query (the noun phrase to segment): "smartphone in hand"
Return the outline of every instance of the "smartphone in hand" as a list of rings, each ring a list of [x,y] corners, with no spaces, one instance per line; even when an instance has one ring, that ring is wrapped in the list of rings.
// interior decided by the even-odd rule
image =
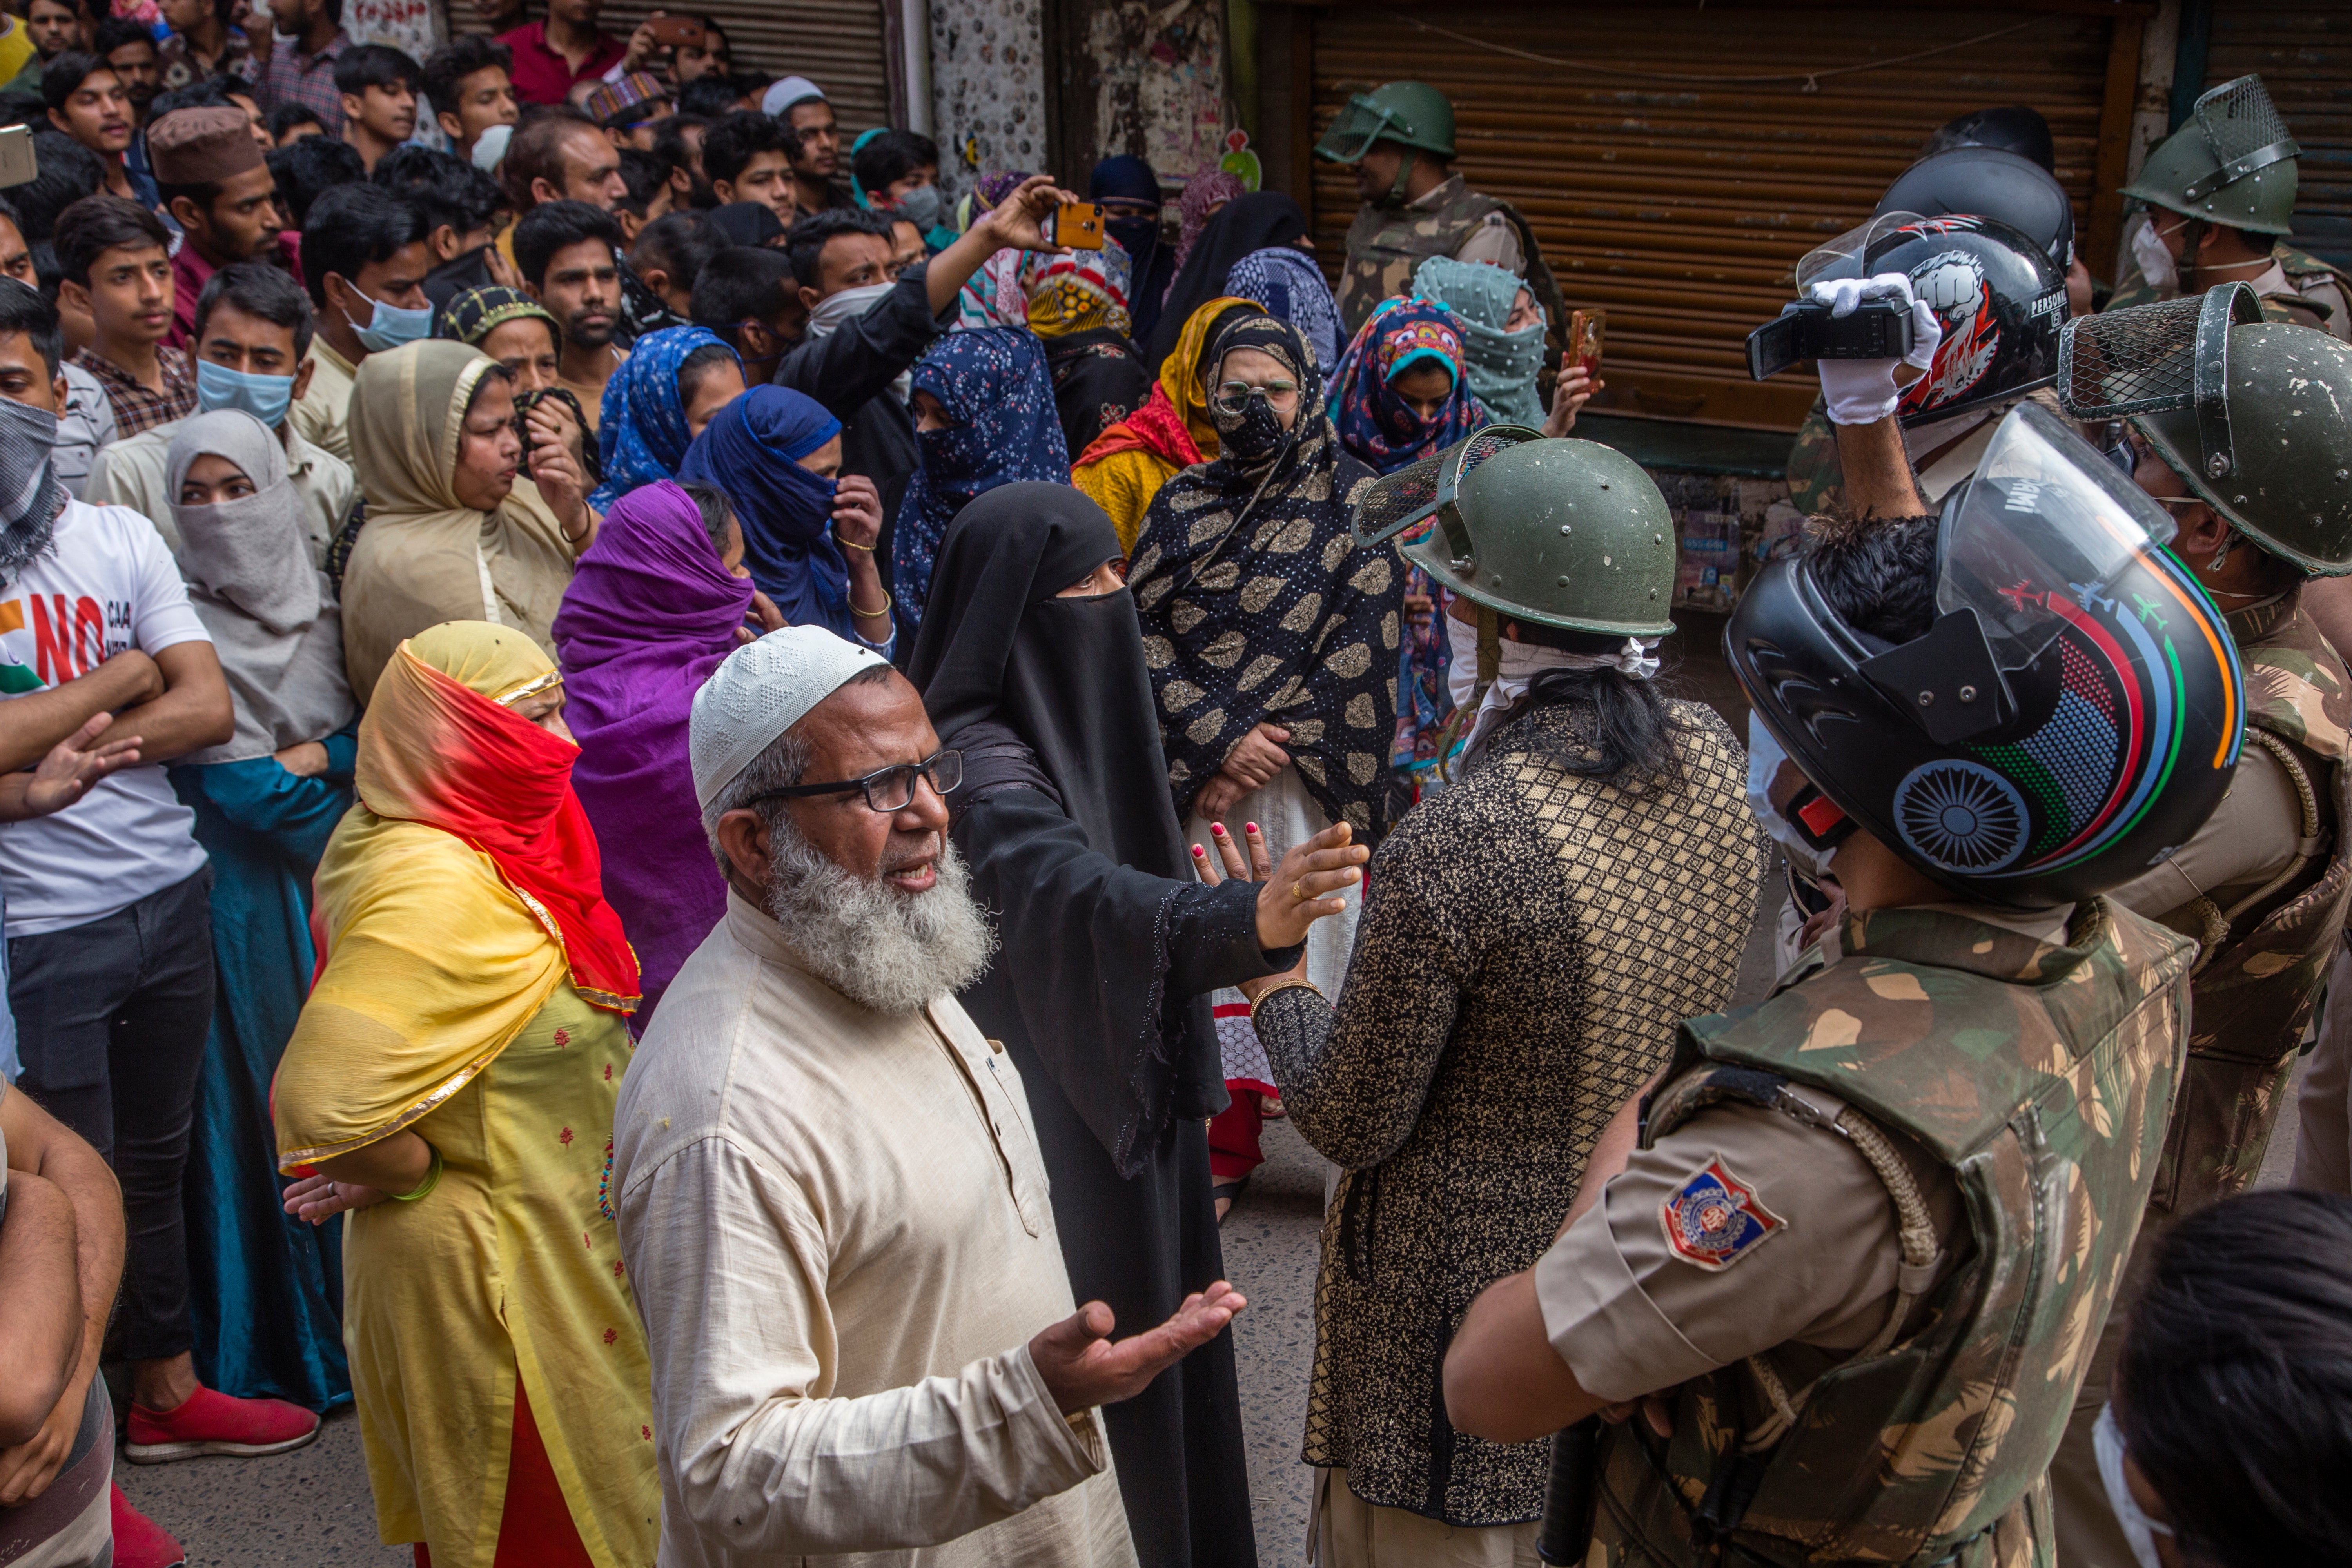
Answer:
[[[1046,244],[1084,250],[1101,250],[1105,241],[1103,212],[1099,204],[1079,202],[1062,205],[1040,226]]]

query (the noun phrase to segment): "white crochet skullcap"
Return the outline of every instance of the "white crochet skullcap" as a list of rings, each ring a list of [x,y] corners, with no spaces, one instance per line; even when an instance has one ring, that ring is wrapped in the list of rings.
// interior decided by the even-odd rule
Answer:
[[[812,100],[828,100],[824,91],[810,79],[800,76],[793,76],[777,80],[767,89],[762,99],[762,111],[771,116],[782,115],[797,103]]]
[[[706,808],[757,756],[826,698],[863,669],[887,662],[877,654],[817,626],[795,626],[780,629],[736,649],[698,691],[691,706],[689,752],[698,804]]]

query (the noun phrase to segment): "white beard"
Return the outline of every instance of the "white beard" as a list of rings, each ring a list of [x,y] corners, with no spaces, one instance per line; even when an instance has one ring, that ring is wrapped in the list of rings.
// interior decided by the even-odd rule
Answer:
[[[995,949],[995,937],[969,890],[969,869],[952,845],[942,840],[933,889],[919,894],[898,893],[882,883],[856,876],[816,851],[787,823],[771,826],[771,872],[766,891],[767,910],[810,970],[853,1001],[880,1014],[902,1016],[969,985],[984,973]]]

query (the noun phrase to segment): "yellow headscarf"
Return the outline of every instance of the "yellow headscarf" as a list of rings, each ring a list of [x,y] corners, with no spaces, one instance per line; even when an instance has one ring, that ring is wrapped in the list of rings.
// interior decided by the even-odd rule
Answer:
[[[1172,405],[1182,412],[1188,431],[1205,461],[1214,461],[1221,452],[1216,429],[1209,416],[1205,391],[1202,384],[1202,361],[1206,354],[1211,328],[1230,309],[1238,305],[1261,310],[1254,301],[1228,295],[1205,302],[1188,318],[1176,346],[1160,366],[1159,382]]]
[[[448,1100],[502,1051],[541,1010],[569,973],[563,947],[501,878],[491,858],[446,831],[376,813],[358,803],[338,826],[317,871],[313,932],[326,959],[278,1069],[273,1102],[281,1171],[347,1153],[401,1131]],[[433,748],[429,697],[418,668],[429,667],[496,702],[551,685],[556,668],[536,647],[511,630],[477,621],[437,626],[408,640],[383,672],[376,700],[362,721],[359,779],[362,799],[400,795],[404,780]]]
[[[354,692],[363,704],[399,643],[445,621],[481,620],[516,627],[552,655],[551,623],[571,578],[574,551],[530,479],[520,476],[506,500],[488,514],[462,505],[455,490],[455,470],[466,411],[495,362],[477,349],[439,339],[370,354],[359,368],[349,413],[354,468],[368,510],[343,575],[341,606],[346,668]]]

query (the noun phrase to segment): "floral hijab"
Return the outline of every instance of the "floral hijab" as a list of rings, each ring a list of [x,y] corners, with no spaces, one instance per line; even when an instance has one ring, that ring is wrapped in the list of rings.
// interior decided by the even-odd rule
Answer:
[[[597,436],[604,479],[588,501],[598,513],[608,512],[622,497],[641,487],[674,478],[691,442],[678,373],[688,356],[706,346],[727,347],[713,332],[695,325],[656,331],[637,340],[630,353],[606,384]]]
[[[1293,247],[1279,246],[1251,252],[1235,264],[1227,275],[1225,293],[1251,300],[1295,327],[1322,370],[1328,374],[1337,364],[1344,340],[1336,303],[1327,282],[1312,259]]]
[[[951,421],[946,428],[918,432],[920,463],[899,508],[893,541],[893,584],[906,626],[919,625],[939,546],[958,512],[976,496],[999,485],[1022,479],[1068,484],[1070,461],[1040,340],[1024,327],[993,327],[950,333],[937,340],[912,369],[912,390],[935,397]]]
[[[1133,267],[1126,250],[1114,240],[1108,240],[1098,251],[1076,251],[1069,255],[1040,257],[1026,276],[1026,324],[1042,338],[1055,338],[1106,329],[1124,335],[1130,330],[1129,292]]]
[[[1345,447],[1382,474],[1436,453],[1488,420],[1467,384],[1462,321],[1448,309],[1431,301],[1396,298],[1383,302],[1349,344],[1333,373],[1331,415]],[[1452,376],[1453,387],[1441,414],[1424,420],[1391,385],[1396,378],[1423,363],[1440,363]]]

